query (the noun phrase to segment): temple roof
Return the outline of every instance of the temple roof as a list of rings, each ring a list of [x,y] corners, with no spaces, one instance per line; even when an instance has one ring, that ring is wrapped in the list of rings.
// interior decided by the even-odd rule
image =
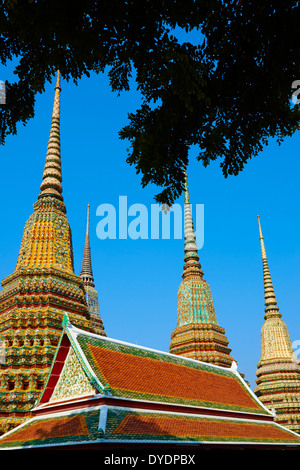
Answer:
[[[108,393],[110,397],[142,400],[195,406],[261,414],[271,414],[263,406],[235,370],[212,365],[191,359],[131,344],[94,334],[90,334],[69,324],[66,329],[66,333],[75,351],[80,362],[91,382],[99,393]],[[50,384],[48,388],[46,387],[40,403],[44,403],[51,397],[50,393],[54,384]]]
[[[256,443],[265,444],[300,445],[300,436],[275,423],[271,412],[260,402],[241,377],[234,366],[229,369],[112,339],[83,331],[70,324],[66,315],[63,322],[64,330],[45,388],[30,420],[0,437],[0,449],[54,446],[84,446],[88,444],[101,448],[110,443],[132,442],[150,445],[162,442],[166,445],[174,443],[198,443],[202,445],[214,443]],[[65,397],[55,392],[66,387]],[[72,363],[74,368],[74,377],[69,368]],[[80,395],[78,383],[83,386]]]

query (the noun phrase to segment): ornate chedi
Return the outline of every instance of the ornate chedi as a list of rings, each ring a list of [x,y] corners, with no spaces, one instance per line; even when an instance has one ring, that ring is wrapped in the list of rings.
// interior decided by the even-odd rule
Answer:
[[[258,215],[258,220],[263,266],[265,308],[264,323],[261,330],[261,358],[257,366],[257,378],[256,383],[257,385],[254,391],[261,401],[268,407],[274,410],[276,414],[275,421],[296,432],[300,432],[300,370],[299,361],[294,354],[288,330],[277,305],[273,286],[270,274],[260,222]]]
[[[184,253],[185,251],[184,262],[183,279],[180,285],[178,293],[177,322],[177,326],[171,334],[170,353],[181,355],[191,358],[221,366],[228,367],[232,365],[233,359],[230,354],[231,350],[228,346],[228,340],[225,335],[225,330],[219,325],[217,320],[210,288],[208,284],[203,277],[203,272],[201,269],[192,218],[187,180],[186,176],[184,198],[185,236]]]
[[[6,431],[23,421],[42,391],[60,337],[62,316],[66,313],[78,327],[85,330],[94,331],[85,297],[85,293],[82,279],[74,273],[71,233],[66,214],[66,210],[62,195],[62,183],[60,145],[60,72],[57,77],[51,127],[42,182],[38,199],[34,206],[34,212],[26,222],[17,263],[14,272],[2,281],[3,288],[0,294],[0,337],[4,350],[0,366],[0,434]]]
[[[80,275],[82,279],[84,286],[86,300],[94,329],[98,334],[105,335],[103,323],[100,314],[99,306],[98,293],[95,286],[92,267],[91,256],[89,233],[89,204],[87,210],[87,221],[85,242],[83,256],[81,271]]]

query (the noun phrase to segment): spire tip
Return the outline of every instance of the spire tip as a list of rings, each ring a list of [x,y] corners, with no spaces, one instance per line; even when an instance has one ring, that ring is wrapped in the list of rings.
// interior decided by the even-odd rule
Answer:
[[[45,196],[52,196],[63,201],[62,192],[62,184],[61,186],[62,179],[61,164],[60,141],[60,94],[61,90],[60,85],[60,73],[58,69],[55,90],[53,107],[51,124],[46,157],[42,182],[40,189],[39,199]]]
[[[87,206],[87,214],[86,231],[86,235],[84,249],[82,264],[81,272],[80,275],[83,280],[85,285],[89,285],[93,287],[94,287],[94,283],[92,267],[91,258],[90,246],[89,235],[89,203]]]
[[[268,265],[267,258],[262,230],[260,222],[259,215],[258,217],[259,235],[261,247],[261,251],[263,264],[264,290],[265,302],[265,318],[274,316],[277,317],[281,317],[277,303],[275,298],[275,294]]]
[[[198,249],[196,241],[196,237],[194,229],[192,217],[190,200],[188,186],[188,180],[187,175],[186,168],[184,168],[185,179],[184,196],[184,239],[184,259],[185,263],[184,268],[183,277],[185,277],[189,274],[198,275],[202,278],[203,274],[199,260]]]

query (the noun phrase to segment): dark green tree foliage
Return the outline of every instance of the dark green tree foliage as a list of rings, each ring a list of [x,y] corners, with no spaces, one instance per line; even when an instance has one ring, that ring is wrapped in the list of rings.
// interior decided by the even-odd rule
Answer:
[[[299,128],[300,115],[299,106],[291,105],[292,82],[300,77],[299,30],[300,10],[299,1],[267,0],[109,0],[70,2],[59,0],[2,0],[0,14],[0,57],[3,64],[15,56],[20,59],[15,71],[18,80],[14,84],[6,83],[8,104],[0,106],[0,139],[3,144],[7,134],[15,134],[19,122],[26,123],[34,114],[35,94],[44,90],[45,81],[51,81],[58,67],[64,79],[77,81],[91,71],[108,73],[112,90],[119,92],[129,90],[133,71],[142,99],[141,108],[129,116],[128,124],[120,132],[120,138],[129,140],[131,144],[127,161],[142,174],[142,186],[152,182],[164,189],[156,197],[157,201],[172,203],[182,191],[183,168],[188,162],[189,147],[196,145],[199,149],[199,159],[205,166],[219,157],[224,176],[237,175],[249,158],[258,154],[271,136],[280,142]],[[180,28],[189,31],[197,29],[199,33],[199,44],[179,42],[175,33]]]

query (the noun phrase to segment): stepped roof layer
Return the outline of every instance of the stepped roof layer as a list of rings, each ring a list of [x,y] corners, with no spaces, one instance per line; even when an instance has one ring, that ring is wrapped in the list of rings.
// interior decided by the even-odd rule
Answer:
[[[100,315],[98,293],[95,287],[95,283],[93,275],[91,255],[90,241],[89,234],[89,204],[87,207],[87,217],[86,234],[83,254],[82,265],[81,269],[80,276],[83,282],[85,292],[85,296],[88,308],[93,326],[93,331],[98,334],[106,336],[102,319]]]
[[[98,444],[99,449],[109,442],[116,445],[119,441],[130,444],[137,443],[141,444],[150,443],[163,444],[167,446],[173,443],[182,444],[236,444],[247,444],[300,445],[300,437],[275,423],[255,422],[231,418],[223,418],[202,416],[179,413],[158,413],[152,410],[134,410],[127,408],[118,408],[104,405],[99,407],[87,408],[83,410],[35,417],[29,421],[3,436],[0,441],[0,449],[32,448],[36,447],[61,446],[92,445]],[[105,416],[105,429],[98,427],[102,416]]]
[[[66,315],[64,321],[64,330],[49,377],[38,404],[32,412],[32,418],[0,438],[0,449],[32,448],[49,447],[53,448],[70,447],[84,448],[89,447],[104,448],[108,445],[131,444],[154,446],[162,443],[166,446],[175,444],[194,445],[263,445],[300,446],[300,436],[275,423],[272,413],[259,401],[236,370],[234,366],[230,369],[118,341],[81,330],[69,324]]]

